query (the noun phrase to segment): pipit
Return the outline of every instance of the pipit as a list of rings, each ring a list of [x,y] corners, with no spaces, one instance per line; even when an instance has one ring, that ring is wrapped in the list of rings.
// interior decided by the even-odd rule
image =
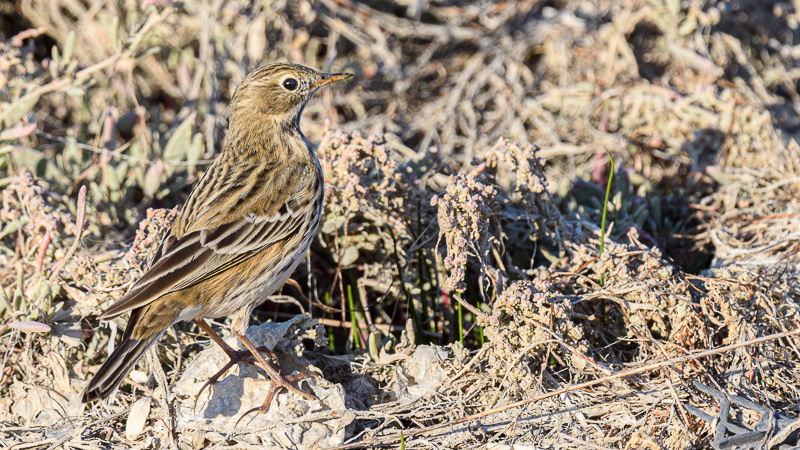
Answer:
[[[240,361],[257,362],[271,378],[270,389],[260,411],[265,412],[278,389],[283,388],[310,399],[316,398],[293,384],[317,373],[305,372],[284,377],[264,356],[265,352],[275,362],[275,356],[265,348],[257,348],[245,335],[253,309],[286,282],[307,251],[320,223],[323,200],[323,177],[317,157],[299,127],[300,116],[309,99],[322,87],[353,76],[345,73],[322,73],[300,65],[281,63],[264,66],[250,73],[237,88],[230,105],[229,128],[224,148],[196,185],[159,247],[149,268],[130,290],[100,316],[101,320],[111,320],[127,312],[131,314],[121,341],[91,380],[81,395],[83,402],[106,398],[113,393],[146,350],[158,340],[171,325],[179,321],[192,320],[225,350],[231,362],[208,381],[213,384],[228,368]],[[250,352],[232,350],[204,320],[232,315],[231,330]]]

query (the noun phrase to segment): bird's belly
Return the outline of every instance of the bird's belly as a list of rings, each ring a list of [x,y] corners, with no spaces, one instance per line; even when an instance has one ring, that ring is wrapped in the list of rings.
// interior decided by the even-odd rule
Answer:
[[[289,248],[294,247],[294,249],[276,260],[266,252],[266,261],[257,256],[250,260],[248,264],[253,264],[249,271],[247,267],[236,268],[238,276],[230,276],[227,281],[228,286],[218,294],[203,308],[203,316],[215,318],[228,316],[245,307],[262,303],[271,295],[282,287],[302,260],[309,248],[319,226],[322,209],[322,201],[317,204],[316,213],[311,219],[308,231],[304,233],[301,241],[294,245],[288,244]],[[258,274],[255,276],[248,276],[244,274]]]
[[[271,295],[281,288],[291,275],[297,264],[292,267],[288,267],[279,272],[265,271],[264,276],[246,290],[236,289],[229,290],[231,299],[224,305],[225,307],[220,316],[228,316],[240,309],[249,305],[263,303]]]
[[[257,277],[253,280],[242,282],[230,287],[223,295],[225,299],[212,310],[206,312],[208,317],[219,317],[230,316],[241,308],[262,303],[271,295],[282,287],[302,260],[307,246],[301,252],[297,252],[293,255],[288,255],[273,267],[267,267],[258,273]]]

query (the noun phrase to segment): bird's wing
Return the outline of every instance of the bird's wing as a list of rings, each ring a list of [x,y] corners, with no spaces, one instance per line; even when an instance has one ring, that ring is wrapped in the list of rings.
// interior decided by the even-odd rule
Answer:
[[[259,169],[247,172],[247,177],[221,177],[232,181],[221,185],[211,168],[195,188],[162,247],[162,253],[128,293],[103,313],[100,319],[109,320],[131,310],[148,304],[165,294],[190,287],[237,265],[270,246],[303,231],[316,205],[316,196],[307,194],[305,189],[310,171],[306,166],[300,165],[279,168],[274,165],[263,164]]]

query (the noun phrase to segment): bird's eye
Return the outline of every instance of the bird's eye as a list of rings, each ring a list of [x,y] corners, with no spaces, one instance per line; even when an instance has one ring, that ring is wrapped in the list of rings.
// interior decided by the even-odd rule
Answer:
[[[288,79],[284,80],[282,84],[284,88],[288,90],[289,91],[293,91],[298,88],[298,83],[296,79],[292,78],[286,78]]]

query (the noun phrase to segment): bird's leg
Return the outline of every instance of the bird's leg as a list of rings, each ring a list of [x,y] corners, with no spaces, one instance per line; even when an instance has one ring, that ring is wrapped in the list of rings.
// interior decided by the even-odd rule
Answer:
[[[230,359],[227,364],[210,378],[201,388],[196,396],[194,407],[195,412],[200,395],[207,387],[216,383],[222,375],[223,375],[232,367],[240,362],[244,362],[255,366],[258,361],[253,356],[249,350],[244,350],[238,351],[231,348],[207,323],[204,319],[197,319],[193,322],[206,333],[216,343],[220,346]],[[257,349],[270,355],[271,359],[277,363],[277,360],[272,352],[265,347],[261,347]]]
[[[281,376],[278,370],[267,361],[262,354],[263,348],[256,348],[254,344],[243,334],[236,333],[238,338],[248,349],[252,354],[264,368],[270,377],[271,381],[267,396],[261,407],[254,408],[244,413],[237,423],[243,418],[253,412],[257,411],[263,415],[269,408],[271,401],[276,394],[282,387],[311,401],[319,400],[313,394],[305,392],[298,388],[295,384],[303,379],[322,376],[318,372],[308,371],[285,376]],[[277,359],[272,351],[267,350],[273,360]]]
[[[249,350],[239,350],[241,351],[233,350],[203,319],[193,320],[203,331],[207,333],[212,340],[220,346],[223,350],[232,360],[235,359],[255,365],[255,361],[252,356]],[[258,348],[258,350],[269,354],[275,364],[277,364],[277,360],[272,352],[264,346]]]

